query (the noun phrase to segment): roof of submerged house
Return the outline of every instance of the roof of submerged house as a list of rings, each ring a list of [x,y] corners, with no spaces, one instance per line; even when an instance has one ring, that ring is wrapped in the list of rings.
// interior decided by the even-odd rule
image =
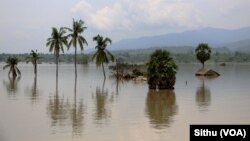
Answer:
[[[217,72],[211,69],[207,69],[204,68],[200,69],[196,72],[196,74],[194,75],[199,76],[219,76],[221,75]]]

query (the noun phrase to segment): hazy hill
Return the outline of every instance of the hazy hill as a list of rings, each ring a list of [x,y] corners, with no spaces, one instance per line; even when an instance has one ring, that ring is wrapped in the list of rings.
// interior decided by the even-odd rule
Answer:
[[[250,39],[245,39],[247,40],[242,40],[234,42],[227,43],[222,45],[223,46],[228,48],[232,50],[233,51],[248,52],[250,52]]]
[[[234,49],[235,50],[240,47],[241,49],[241,47],[245,48],[245,47],[250,45],[250,27],[245,27],[247,28],[236,29],[232,30],[215,28],[205,28],[198,30],[187,31],[178,33],[174,33],[156,36],[147,37],[143,37],[134,39],[125,39],[115,43],[110,46],[109,49],[114,50],[138,49],[140,48],[161,47],[169,46],[173,47],[182,46],[197,46],[198,43],[203,42],[209,43],[212,47],[229,47]]]

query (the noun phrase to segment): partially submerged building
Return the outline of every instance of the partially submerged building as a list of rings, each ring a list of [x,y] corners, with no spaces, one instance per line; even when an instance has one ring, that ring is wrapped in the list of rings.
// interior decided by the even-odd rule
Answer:
[[[221,75],[217,72],[211,69],[207,69],[203,68],[199,70],[194,74],[197,76],[210,76],[217,77]]]

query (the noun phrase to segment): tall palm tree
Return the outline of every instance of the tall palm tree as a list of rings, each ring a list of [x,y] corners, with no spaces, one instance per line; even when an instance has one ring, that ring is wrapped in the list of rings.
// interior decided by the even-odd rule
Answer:
[[[209,44],[204,43],[200,43],[195,50],[197,59],[202,63],[202,67],[204,70],[204,63],[208,60],[210,59],[211,49],[208,45]]]
[[[18,57],[17,59],[14,55],[13,57],[8,57],[6,61],[6,65],[2,67],[4,68],[2,69],[5,69],[9,67],[10,67],[8,75],[9,75],[9,77],[11,72],[13,77],[14,78],[18,75],[16,74],[21,75],[21,73],[17,66],[18,62],[19,62]]]
[[[66,34],[66,31],[62,28],[61,27],[59,31],[58,32],[57,28],[53,27],[52,28],[51,38],[50,36],[47,40],[47,42],[46,46],[49,46],[49,50],[50,52],[54,51],[54,55],[56,56],[56,78],[58,78],[58,66],[60,50],[64,53],[63,45],[67,46],[67,37],[63,34]]]
[[[31,50],[30,56],[26,57],[27,62],[32,62],[32,63],[34,66],[34,73],[36,77],[37,74],[37,62],[40,58],[37,52],[38,51]]]
[[[105,80],[106,78],[106,77],[103,63],[107,63],[108,64],[111,58],[112,63],[114,61],[114,57],[106,48],[108,43],[112,43],[111,39],[107,37],[105,38],[104,38],[98,34],[97,36],[93,37],[93,41],[96,41],[97,45],[95,48],[97,49],[97,50],[93,56],[92,59],[93,61],[95,58],[96,62],[96,66],[97,64],[98,68],[101,64],[103,70],[104,78]]]
[[[75,75],[77,78],[77,67],[76,63],[77,57],[76,58],[77,50],[77,42],[80,46],[80,49],[83,50],[83,46],[88,44],[85,38],[83,36],[79,35],[84,32],[87,27],[84,26],[84,22],[82,20],[76,21],[73,18],[73,24],[72,29],[65,27],[65,29],[66,29],[71,33],[67,36],[70,37],[70,40],[68,48],[68,50],[70,46],[73,46],[75,49],[74,66],[75,64]]]

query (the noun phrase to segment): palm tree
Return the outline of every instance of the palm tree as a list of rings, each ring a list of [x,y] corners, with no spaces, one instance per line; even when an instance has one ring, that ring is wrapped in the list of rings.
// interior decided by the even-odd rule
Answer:
[[[17,66],[18,62],[19,62],[18,57],[17,59],[14,55],[13,57],[8,57],[6,61],[6,65],[2,68],[5,69],[9,67],[10,67],[10,69],[8,74],[10,77],[10,73],[12,73],[13,78],[14,78],[18,75],[16,74],[21,75],[21,73]]]
[[[98,34],[97,36],[93,37],[93,41],[96,41],[97,45],[95,48],[97,49],[97,50],[94,54],[92,58],[92,60],[96,59],[96,64],[98,68],[101,64],[102,66],[104,77],[105,80],[106,78],[106,77],[103,63],[107,63],[108,64],[111,58],[112,63],[114,61],[114,57],[106,48],[108,43],[112,43],[111,39],[107,37],[105,38],[104,38]]]
[[[80,49],[83,50],[83,46],[88,44],[85,38],[83,36],[79,35],[84,32],[87,27],[84,26],[84,22],[82,20],[76,21],[73,18],[73,24],[72,29],[65,27],[65,29],[66,29],[71,33],[67,36],[71,38],[69,43],[68,48],[69,50],[69,47],[73,45],[73,46],[75,49],[74,66],[75,64],[75,75],[77,78],[77,67],[76,63],[77,57],[76,58],[77,50],[77,42],[80,46]]]
[[[37,62],[40,58],[37,52],[38,51],[31,50],[30,56],[26,57],[27,62],[32,62],[32,63],[34,66],[34,73],[36,77],[37,74]]]
[[[67,46],[67,37],[63,34],[66,34],[66,31],[62,28],[61,27],[59,31],[58,32],[57,28],[53,27],[52,30],[51,37],[47,39],[47,43],[46,46],[49,46],[49,50],[50,52],[54,51],[54,55],[56,56],[56,78],[58,78],[58,66],[60,50],[64,53],[63,45]]]
[[[156,89],[157,85],[159,89],[174,89],[175,80],[176,78],[175,76],[177,72],[178,67],[177,66],[175,63],[174,59],[171,57],[169,52],[165,50],[159,50],[161,49],[157,50],[153,53],[151,54],[149,62],[147,63],[148,69],[147,67],[148,79],[149,88],[152,89]]]
[[[210,59],[211,49],[208,45],[209,44],[204,43],[200,43],[195,50],[196,54],[196,58],[202,63],[202,69],[204,69],[204,63],[208,60]]]

